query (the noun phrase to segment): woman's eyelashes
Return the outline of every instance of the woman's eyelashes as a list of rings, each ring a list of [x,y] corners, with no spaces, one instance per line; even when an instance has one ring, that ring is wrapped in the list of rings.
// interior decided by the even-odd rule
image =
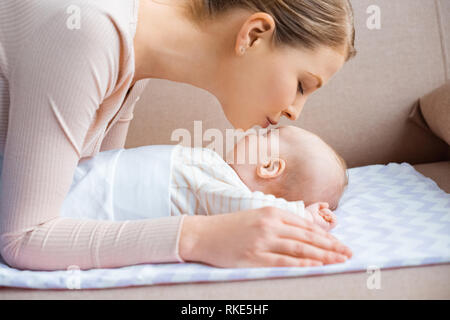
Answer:
[[[303,95],[304,94],[304,90],[301,82],[298,82],[298,91]]]

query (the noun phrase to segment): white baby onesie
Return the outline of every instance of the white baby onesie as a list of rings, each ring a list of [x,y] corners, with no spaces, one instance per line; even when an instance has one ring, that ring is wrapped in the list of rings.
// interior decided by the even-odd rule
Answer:
[[[145,219],[184,214],[210,215],[271,206],[290,211],[304,218],[304,201],[290,201],[257,191],[253,192],[245,185],[234,170],[213,150],[206,148],[190,148],[179,145],[154,145],[128,149],[118,149],[101,152],[94,157],[81,161],[75,172],[73,182],[62,207],[62,216],[92,219],[117,220],[128,220]]]

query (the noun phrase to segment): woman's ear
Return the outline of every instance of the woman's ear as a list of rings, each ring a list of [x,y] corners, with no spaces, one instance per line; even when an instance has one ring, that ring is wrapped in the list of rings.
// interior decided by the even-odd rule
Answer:
[[[284,159],[276,158],[272,158],[274,159],[269,159],[267,162],[258,164],[256,170],[257,175],[261,178],[266,179],[275,178],[279,176],[284,172],[286,165],[286,163]]]
[[[252,14],[244,23],[241,28],[237,36],[236,45],[235,49],[238,55],[243,55],[248,48],[252,47],[255,43],[259,43],[261,36],[271,40],[275,29],[275,22],[272,16],[266,13],[262,12],[258,12]]]

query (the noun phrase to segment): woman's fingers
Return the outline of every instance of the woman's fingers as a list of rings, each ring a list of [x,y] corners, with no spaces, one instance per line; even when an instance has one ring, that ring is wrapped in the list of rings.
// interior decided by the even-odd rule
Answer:
[[[322,266],[323,264],[322,262],[317,260],[311,259],[300,258],[292,257],[285,255],[274,253],[266,253],[260,256],[266,261],[265,266],[270,267],[305,267]]]
[[[282,217],[283,225],[279,226],[279,230],[278,230],[280,237],[292,239],[308,243],[312,245],[329,251],[333,251],[345,255],[350,259],[352,255],[352,250],[343,244],[336,238],[315,224],[307,220],[287,212]]]
[[[274,241],[270,252],[279,254],[283,255],[287,255],[298,258],[304,259],[308,259],[322,262],[325,264],[341,263],[346,261],[348,259],[345,255],[335,252],[322,249],[303,242],[287,239],[281,239]]]
[[[338,239],[333,236],[329,233],[325,231],[320,227],[314,223],[306,219],[300,217],[289,212],[282,211],[282,220],[285,224],[294,226],[299,227],[318,234],[328,238],[335,241],[339,241]]]

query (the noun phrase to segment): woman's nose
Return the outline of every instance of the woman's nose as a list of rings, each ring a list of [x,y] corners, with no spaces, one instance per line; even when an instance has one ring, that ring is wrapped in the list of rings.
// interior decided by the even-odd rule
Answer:
[[[281,113],[285,116],[290,120],[291,120],[295,121],[299,116],[299,115],[301,112],[303,105],[296,106],[292,106],[292,105],[285,110]]]

